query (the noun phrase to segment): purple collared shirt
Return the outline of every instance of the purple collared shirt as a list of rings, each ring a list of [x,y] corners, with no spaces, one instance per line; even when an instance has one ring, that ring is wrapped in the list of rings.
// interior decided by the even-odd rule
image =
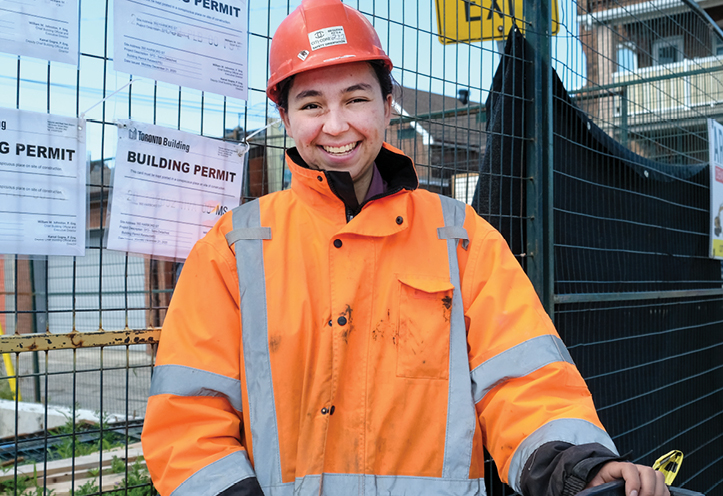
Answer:
[[[387,189],[387,184],[382,177],[375,163],[373,163],[373,174],[369,188],[367,193],[364,199],[364,202],[375,196],[385,193]]]

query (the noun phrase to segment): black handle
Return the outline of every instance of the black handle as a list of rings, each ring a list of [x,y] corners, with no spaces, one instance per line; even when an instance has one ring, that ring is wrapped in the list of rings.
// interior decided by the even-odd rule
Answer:
[[[625,481],[621,479],[602,484],[601,485],[586,489],[578,493],[577,496],[625,496]]]
[[[616,480],[592,488],[586,489],[578,493],[576,496],[625,496],[625,485],[624,480]],[[669,489],[671,496],[706,496],[702,493],[677,487],[669,486]]]

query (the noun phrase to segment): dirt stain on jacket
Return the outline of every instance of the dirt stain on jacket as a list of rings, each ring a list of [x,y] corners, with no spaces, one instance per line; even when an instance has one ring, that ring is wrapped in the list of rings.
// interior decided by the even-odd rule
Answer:
[[[445,296],[440,300],[442,301],[443,311],[443,317],[445,322],[449,322],[450,321],[452,302],[452,298],[449,296]]]
[[[390,316],[391,313],[389,309],[387,311],[387,319],[382,319],[377,323],[372,332],[372,338],[375,342],[379,339],[383,339],[385,334],[386,328],[390,326],[391,319]]]
[[[277,352],[280,346],[281,340],[281,336],[275,335],[277,336],[270,336],[269,341],[269,353],[273,353]]]
[[[345,317],[346,319],[345,329],[342,333],[341,336],[345,343],[348,344],[348,339],[351,334],[354,330],[353,319],[353,310],[350,305],[346,304],[346,308],[343,312],[339,314],[339,317]]]
[[[385,320],[380,320],[375,327],[372,332],[372,339],[375,341],[384,337],[384,332]]]

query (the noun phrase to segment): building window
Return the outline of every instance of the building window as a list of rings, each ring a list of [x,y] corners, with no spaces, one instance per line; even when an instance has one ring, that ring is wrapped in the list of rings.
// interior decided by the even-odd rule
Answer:
[[[638,59],[637,54],[634,49],[633,45],[624,44],[618,46],[617,57],[618,71],[623,72],[625,71],[630,72],[635,72],[638,68]]]
[[[661,65],[679,62],[683,60],[683,36],[676,37],[664,38],[653,43],[652,57],[653,59],[653,65]]]
[[[723,40],[719,38],[715,35],[713,35],[714,39],[713,44],[713,54],[718,57],[723,56]]]
[[[399,141],[406,140],[413,140],[418,135],[415,129],[411,127],[403,127],[397,130],[397,137]]]

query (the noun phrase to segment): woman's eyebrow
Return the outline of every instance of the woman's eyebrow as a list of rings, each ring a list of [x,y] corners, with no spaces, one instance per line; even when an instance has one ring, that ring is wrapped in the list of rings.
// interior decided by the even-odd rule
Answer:
[[[342,93],[348,93],[356,91],[368,91],[372,90],[372,86],[369,84],[363,83],[359,83],[354,85],[353,85],[345,89]]]
[[[318,97],[322,95],[320,91],[312,89],[308,90],[306,90],[301,92],[294,96],[294,100],[298,100],[309,97]]]
[[[356,91],[369,91],[373,90],[372,85],[365,83],[359,83],[348,87],[341,91],[342,94],[349,93]],[[313,89],[301,91],[301,92],[294,96],[294,100],[300,100],[309,97],[318,97],[322,96],[322,92],[318,90]]]

